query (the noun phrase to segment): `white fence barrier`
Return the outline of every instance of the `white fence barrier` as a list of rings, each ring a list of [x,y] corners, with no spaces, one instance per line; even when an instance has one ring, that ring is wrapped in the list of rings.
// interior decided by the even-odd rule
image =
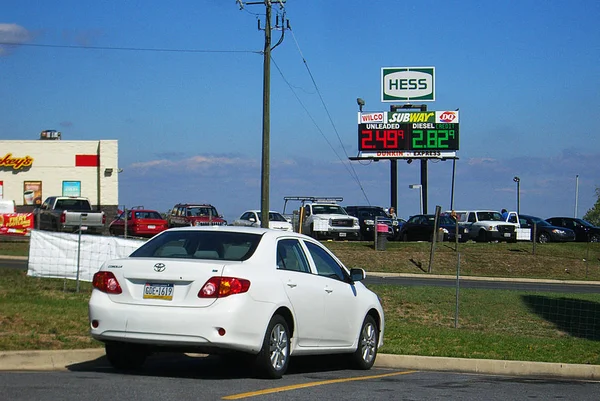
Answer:
[[[105,261],[125,257],[130,254],[146,241],[141,240],[92,235],[83,235],[32,230],[30,238],[30,245],[27,276],[39,277],[63,278],[76,280],[79,271],[79,280],[91,282],[93,278],[93,274],[98,271]],[[79,239],[81,239],[81,243],[79,247]]]

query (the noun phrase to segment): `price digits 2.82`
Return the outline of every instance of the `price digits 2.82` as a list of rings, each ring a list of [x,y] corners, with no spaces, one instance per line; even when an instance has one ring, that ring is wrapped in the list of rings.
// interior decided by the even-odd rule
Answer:
[[[454,130],[442,129],[444,130],[413,130],[412,135],[412,145],[413,149],[448,149],[449,147],[447,142],[451,139],[454,139]]]

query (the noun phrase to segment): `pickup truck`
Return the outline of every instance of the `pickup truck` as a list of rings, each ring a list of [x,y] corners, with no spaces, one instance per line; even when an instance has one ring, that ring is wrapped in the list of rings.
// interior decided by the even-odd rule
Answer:
[[[462,211],[446,212],[450,214],[454,213],[458,221],[459,225],[466,227],[469,231],[470,239],[479,242],[500,241],[513,242],[517,242],[517,235],[516,231],[518,224],[506,221],[502,218],[501,212],[490,210],[470,210],[468,211]]]
[[[360,237],[360,228],[359,219],[348,214],[344,208],[336,203],[344,200],[340,197],[284,197],[284,217],[286,206],[288,201],[297,201],[301,202],[300,213],[300,219],[298,223],[299,231],[316,239],[338,239],[343,240],[347,239],[358,240]]]
[[[43,230],[74,233],[80,230],[85,233],[102,234],[104,231],[106,219],[104,211],[94,211],[88,199],[83,197],[57,196],[49,196],[42,204],[39,208],[34,209],[34,227]]]

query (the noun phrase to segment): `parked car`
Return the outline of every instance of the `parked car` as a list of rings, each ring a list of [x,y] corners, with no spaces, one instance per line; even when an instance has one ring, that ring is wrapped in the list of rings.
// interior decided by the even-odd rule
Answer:
[[[534,233],[534,225],[535,227],[535,233],[536,241],[540,243],[555,242],[564,242],[575,241],[576,236],[574,231],[568,228],[551,225],[550,223],[538,217],[520,214],[518,217],[518,221],[520,226],[518,230],[526,230],[528,240],[532,240]]]
[[[262,377],[279,378],[286,372],[290,356],[331,353],[348,353],[355,368],[370,369],[383,342],[384,326],[384,313],[378,297],[360,282],[366,277],[363,269],[347,269],[334,254],[316,240],[298,233],[250,227],[218,226],[171,228],[152,238],[126,258],[106,262],[93,277],[93,289],[89,302],[89,317],[92,337],[105,343],[107,359],[116,369],[133,369],[141,367],[150,352],[165,351],[242,354],[250,355]]]
[[[434,229],[435,215],[429,214],[427,215],[416,215],[409,218],[402,226],[400,230],[400,238],[404,241],[432,241],[434,233]],[[456,221],[452,218],[446,215],[440,215],[438,219],[438,228],[443,234],[443,241],[456,241]],[[469,238],[469,228],[459,225],[458,228],[458,237],[460,242],[466,242]]]
[[[168,227],[167,222],[158,211],[146,209],[132,209],[122,213],[109,224],[109,233],[112,235],[125,235],[125,226],[127,226],[127,235],[139,237],[151,237],[167,229]]]
[[[348,214],[357,218],[358,218],[360,227],[360,233],[359,240],[373,240],[376,229],[375,224],[375,219],[379,223],[385,224],[387,227],[387,234],[388,238],[393,239],[395,236],[395,232],[394,228],[398,225],[398,221],[393,219],[385,212],[384,208],[377,206],[346,206],[345,209]]]
[[[232,226],[261,227],[261,222],[262,214],[260,210],[250,210],[245,212],[241,215],[239,219],[233,221]],[[274,229],[286,231],[293,231],[293,226],[283,215],[278,212],[274,211],[269,211],[269,228]]]
[[[555,226],[568,228],[575,231],[576,241],[581,242],[600,242],[600,227],[595,226],[583,219],[568,217],[552,217],[545,220]]]
[[[227,225],[227,222],[214,206],[209,204],[197,204],[181,203],[175,205],[168,214],[167,219],[169,228],[176,227],[210,225]]]

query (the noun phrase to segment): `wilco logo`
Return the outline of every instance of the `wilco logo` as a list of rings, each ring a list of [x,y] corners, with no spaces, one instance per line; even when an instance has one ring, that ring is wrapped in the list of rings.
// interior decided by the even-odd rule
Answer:
[[[441,113],[441,114],[439,118],[441,123],[450,123],[454,122],[457,118],[457,113],[455,112],[448,111]]]
[[[375,113],[361,114],[360,117],[360,122],[362,123],[377,122],[383,122],[384,120],[384,114],[380,112],[379,113]]]

